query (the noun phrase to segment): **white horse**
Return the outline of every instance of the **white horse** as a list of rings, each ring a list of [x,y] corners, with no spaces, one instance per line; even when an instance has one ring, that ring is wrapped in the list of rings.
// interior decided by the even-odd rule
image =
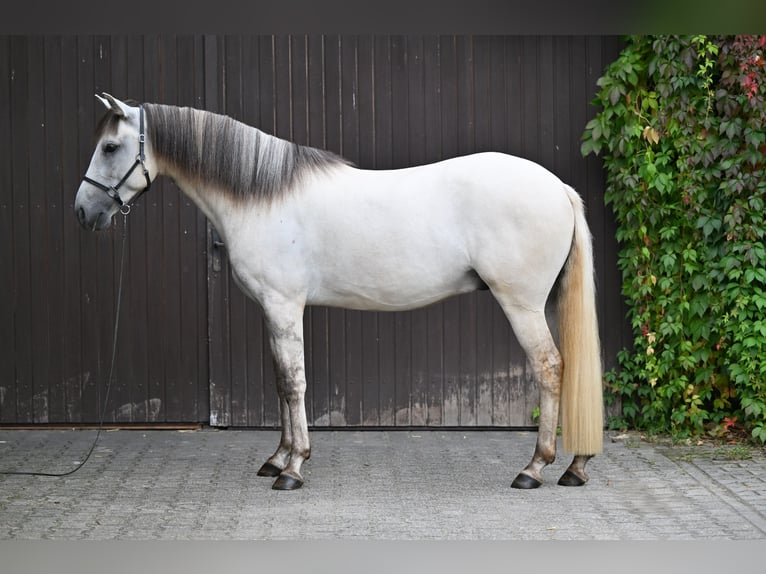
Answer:
[[[480,153],[407,169],[370,171],[358,169],[332,153],[284,141],[222,115],[194,109],[154,104],[133,106],[106,94],[100,98],[108,111],[97,130],[98,143],[76,197],[75,210],[80,223],[89,230],[105,229],[119,210],[126,210],[159,174],[171,177],[207,216],[225,241],[234,277],[241,289],[262,306],[269,330],[281,412],[281,438],[278,448],[257,473],[276,478],[273,489],[293,489],[302,486],[301,464],[311,455],[304,399],[306,386],[302,319],[306,304],[382,311],[415,309],[461,293],[488,288],[501,306],[527,356],[540,391],[539,431],[533,458],[511,484],[518,488],[537,488],[542,482],[542,469],[554,460],[560,401],[563,448],[576,456],[558,484],[579,485],[586,483],[585,463],[603,447],[603,405],[600,348],[597,326],[591,238],[579,195],[546,169],[530,161],[498,153]],[[546,323],[544,307],[558,279],[560,353]]]

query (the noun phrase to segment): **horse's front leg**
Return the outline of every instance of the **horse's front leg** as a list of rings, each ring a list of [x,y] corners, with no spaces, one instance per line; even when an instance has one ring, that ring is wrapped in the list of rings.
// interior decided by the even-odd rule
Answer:
[[[280,413],[281,421],[281,434],[279,446],[276,451],[261,467],[257,473],[258,476],[271,477],[278,477],[287,465],[290,459],[293,440],[292,437],[292,426],[287,402],[281,390],[282,385],[278,383],[277,388],[279,396]]]
[[[304,481],[300,471],[304,461],[310,457],[310,446],[305,408],[305,393],[306,387],[303,332],[303,305],[289,304],[276,304],[272,306],[264,305],[275,369],[277,389],[280,400],[282,431],[279,447],[257,473],[262,476],[278,476],[272,487],[278,490],[290,490],[300,488]]]

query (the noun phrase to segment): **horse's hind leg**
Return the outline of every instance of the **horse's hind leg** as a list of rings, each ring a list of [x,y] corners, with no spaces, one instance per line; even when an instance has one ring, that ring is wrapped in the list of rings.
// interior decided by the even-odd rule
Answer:
[[[589,460],[594,456],[592,455],[576,455],[571,464],[559,480],[558,484],[562,486],[581,486],[587,482],[589,477],[585,471],[585,466]]]
[[[534,309],[519,306],[510,301],[502,294],[495,294],[511,324],[515,334],[527,357],[540,393],[540,410],[538,435],[535,451],[531,461],[512,483],[512,487],[525,489],[538,488],[542,483],[542,469],[554,461],[556,454],[556,446],[562,367],[560,354],[554,342],[545,319],[544,308]]]

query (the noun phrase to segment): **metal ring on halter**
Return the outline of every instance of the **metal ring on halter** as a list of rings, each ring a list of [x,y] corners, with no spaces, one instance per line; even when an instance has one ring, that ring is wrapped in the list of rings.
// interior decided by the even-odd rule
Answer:
[[[130,213],[131,209],[131,205],[126,203],[125,203],[120,206],[119,210],[122,215],[126,216]]]

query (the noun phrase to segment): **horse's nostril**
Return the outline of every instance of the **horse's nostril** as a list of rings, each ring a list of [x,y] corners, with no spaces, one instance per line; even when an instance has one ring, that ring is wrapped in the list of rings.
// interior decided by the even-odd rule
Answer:
[[[84,208],[80,207],[77,212],[78,220],[79,221],[81,225],[85,225],[85,213]]]

